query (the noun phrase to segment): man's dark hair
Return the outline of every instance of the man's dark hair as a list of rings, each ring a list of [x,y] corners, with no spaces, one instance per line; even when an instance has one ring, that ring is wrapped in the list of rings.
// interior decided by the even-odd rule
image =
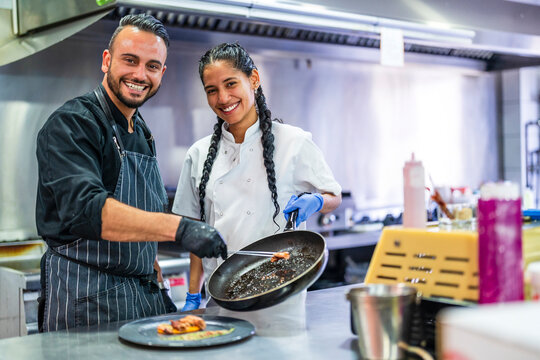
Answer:
[[[163,24],[158,20],[151,15],[145,14],[138,14],[136,15],[126,15],[120,20],[119,25],[116,29],[111,37],[109,44],[109,50],[111,51],[115,40],[118,34],[127,26],[133,26],[143,31],[150,32],[162,38],[167,48],[169,47],[169,36]]]

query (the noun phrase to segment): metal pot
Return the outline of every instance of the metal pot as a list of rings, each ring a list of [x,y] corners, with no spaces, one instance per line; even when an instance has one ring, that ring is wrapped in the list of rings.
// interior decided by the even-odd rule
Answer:
[[[226,259],[211,275],[208,282],[208,292],[217,304],[227,309],[237,311],[251,311],[266,308],[282,302],[291,296],[298,293],[307,288],[316,281],[325,269],[328,258],[328,252],[324,238],[319,233],[303,230],[294,230],[297,212],[291,214],[283,233],[281,233],[263,238],[241,249],[241,250],[278,252],[287,251],[291,254],[288,260],[283,259],[272,263],[269,258],[235,254]]]

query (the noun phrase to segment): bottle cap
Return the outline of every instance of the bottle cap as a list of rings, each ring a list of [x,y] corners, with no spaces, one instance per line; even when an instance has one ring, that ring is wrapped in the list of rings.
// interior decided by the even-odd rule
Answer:
[[[417,160],[416,161],[414,152],[412,152],[411,155],[411,159],[406,162],[407,165],[420,165],[423,163],[419,160]]]
[[[502,182],[489,182],[483,185],[480,190],[480,198],[484,200],[494,199],[505,200],[512,200],[517,199],[520,197],[518,184],[508,181]]]

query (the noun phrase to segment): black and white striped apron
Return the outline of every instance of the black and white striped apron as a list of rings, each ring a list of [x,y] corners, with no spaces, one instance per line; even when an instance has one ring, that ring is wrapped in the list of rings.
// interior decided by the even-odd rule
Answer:
[[[158,287],[153,265],[157,254],[157,242],[117,242],[102,240],[97,241],[80,238],[72,243],[47,250],[45,261],[46,291],[43,325],[43,331],[53,331],[62,329],[158,315],[167,311]],[[100,86],[95,92],[102,107],[110,120],[115,134],[114,139],[121,158],[121,168],[113,197],[119,201],[146,211],[161,212],[165,210],[168,201],[155,156],[154,142],[150,139],[154,157],[125,150]]]

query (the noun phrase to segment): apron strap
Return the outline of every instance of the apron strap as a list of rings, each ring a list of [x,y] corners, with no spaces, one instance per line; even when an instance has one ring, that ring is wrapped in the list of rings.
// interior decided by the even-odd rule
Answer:
[[[141,114],[139,112],[138,121],[140,124],[146,139],[154,157],[156,156],[156,152],[155,143],[153,136],[149,128],[143,118]]]
[[[113,139],[116,145],[121,157],[125,154],[125,149],[124,147],[118,131],[116,122],[114,122],[112,112],[105,98],[102,87],[100,86],[94,90],[94,94],[95,94],[101,107],[104,111],[113,129],[114,133]],[[152,134],[141,115],[139,113],[138,120],[141,125],[143,132],[154,157],[156,156],[155,142]]]
[[[121,158],[125,155],[125,149],[124,147],[118,131],[116,122],[114,122],[114,118],[111,111],[109,106],[105,98],[102,87],[100,85],[98,88],[94,89],[94,93],[96,96],[99,103],[111,125],[114,133],[113,138],[116,145]]]

